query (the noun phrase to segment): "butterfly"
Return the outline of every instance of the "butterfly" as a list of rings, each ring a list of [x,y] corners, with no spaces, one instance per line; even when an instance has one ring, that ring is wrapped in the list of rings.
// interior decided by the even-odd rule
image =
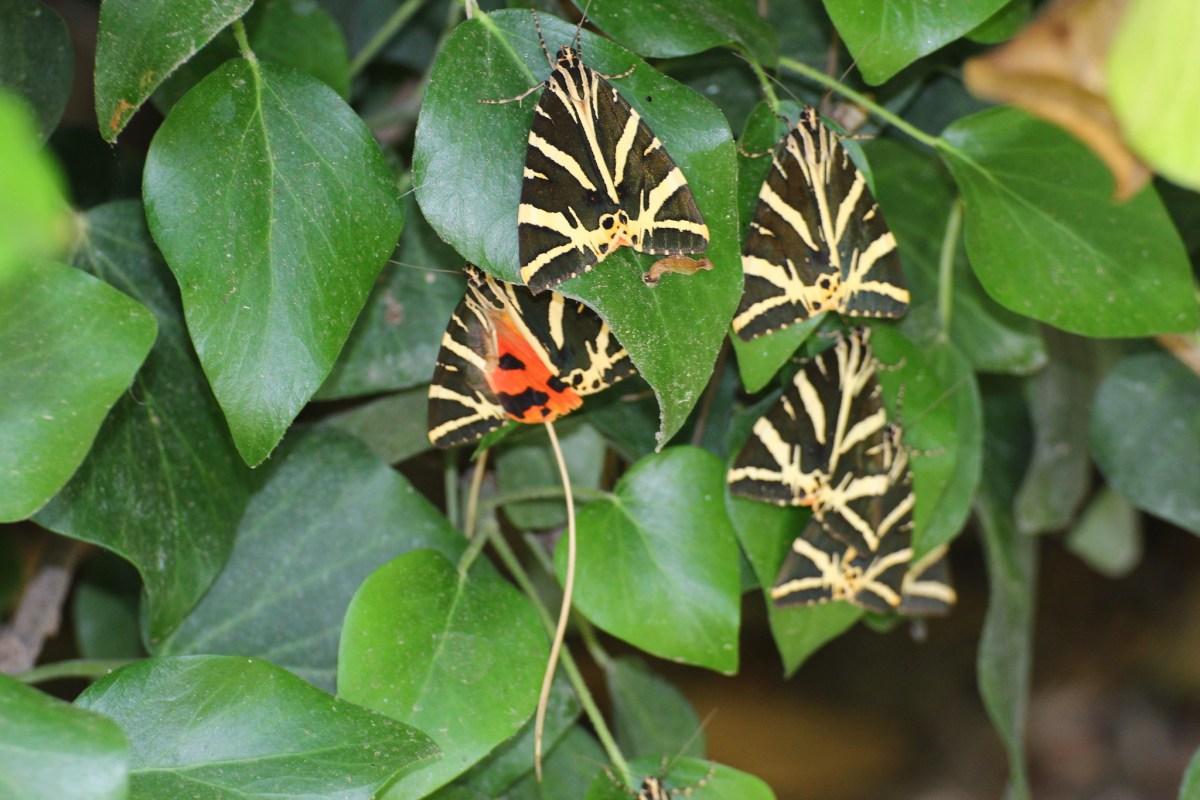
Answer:
[[[525,287],[500,281],[471,265],[466,265],[467,291],[453,314],[443,337],[429,393],[428,434],[431,443],[442,448],[473,442],[510,420],[526,423],[550,422],[581,407],[584,398],[636,373],[628,354],[602,318],[587,306],[556,292],[535,296]]]
[[[742,260],[745,288],[732,324],[734,332],[747,341],[830,310],[849,316],[895,317],[905,314],[909,301],[894,237],[868,187],[865,176],[855,166],[836,135],[822,123],[815,108],[806,107],[795,125],[775,147],[744,246]]]
[[[641,252],[671,256],[702,252],[708,247],[709,233],[685,176],[656,135],[604,75],[584,65],[579,49],[562,45],[552,61],[541,40],[552,69],[535,109],[528,139],[518,215],[518,245],[521,277],[534,293],[553,288],[568,279],[588,271],[625,245]]]

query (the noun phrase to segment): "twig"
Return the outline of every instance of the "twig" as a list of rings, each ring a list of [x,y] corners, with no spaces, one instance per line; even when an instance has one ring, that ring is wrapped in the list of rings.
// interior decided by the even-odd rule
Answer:
[[[938,310],[940,322],[940,336],[943,341],[948,341],[952,318],[953,304],[954,263],[957,252],[963,221],[963,204],[961,198],[955,198],[948,216],[939,258],[938,301]]]
[[[474,538],[478,515],[479,497],[490,449],[485,449],[480,455],[476,462],[468,495],[465,516],[464,535],[469,539]]]
[[[88,547],[86,543],[53,536],[43,553],[38,569],[26,586],[11,622],[0,628],[0,673],[10,674],[23,673],[32,668],[36,662],[45,640],[57,633],[61,623],[61,610],[69,591],[72,575],[81,557]]]
[[[355,76],[369,63],[397,32],[419,9],[424,0],[408,0],[396,9],[350,63],[349,70],[351,78]]]

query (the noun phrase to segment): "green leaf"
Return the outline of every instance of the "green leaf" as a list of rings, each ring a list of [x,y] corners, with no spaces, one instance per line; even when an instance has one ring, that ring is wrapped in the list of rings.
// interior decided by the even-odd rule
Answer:
[[[231,22],[240,18],[251,7],[253,0],[104,0],[101,6],[95,68],[95,108],[101,136],[109,142],[114,141],[134,114],[159,84]]]
[[[538,431],[539,436],[525,437],[501,448],[497,460],[496,472],[498,492],[502,494],[526,489],[560,485],[561,481],[557,464],[544,432]],[[586,424],[572,424],[568,421],[558,433],[572,486],[595,489],[599,487],[605,465],[605,441],[595,429]],[[510,503],[505,506],[505,513],[514,526],[523,530],[546,529],[564,525],[566,521],[566,508],[562,499]]]
[[[1016,497],[1014,510],[1017,527],[1025,535],[1065,529],[1070,524],[1091,487],[1092,473],[1088,450],[1088,427],[1093,395],[1106,365],[1098,343],[1048,329],[1044,334],[1052,356],[1047,366],[1026,383],[1026,399],[1029,405],[1035,436],[1032,459]]]
[[[1007,0],[1007,4],[1002,7],[990,17],[967,34],[969,40],[982,44],[997,44],[1012,38],[1029,20],[1033,13],[1032,0]]]
[[[1189,0],[1133,0],[1122,14],[1108,55],[1107,72],[1108,97],[1126,140],[1155,170],[1174,181],[1194,189],[1200,188],[1200,157],[1194,145],[1195,132],[1200,125],[1200,63],[1195,59],[1194,43],[1200,34],[1200,7]]]
[[[592,400],[586,418],[606,439],[622,458],[631,463],[655,452],[655,436],[658,424],[657,404],[640,382],[632,383],[627,381],[612,389],[602,402],[599,398]]]
[[[825,8],[868,84],[881,84],[918,59],[969,33],[987,20],[1006,4],[1009,0],[959,0],[949,4],[936,0],[825,0]]]
[[[1058,128],[1013,109],[997,107],[959,120],[946,129],[940,152],[964,195],[966,248],[976,274],[991,297],[1011,310],[1085,336],[1129,337],[1195,329],[1200,324],[1190,268],[1182,243],[1153,187],[1148,186],[1122,205],[1113,202],[1111,173],[1083,145]]]
[[[430,382],[442,337],[455,308],[465,294],[465,283],[458,271],[463,260],[440,240],[424,220],[411,195],[405,199],[406,225],[393,261],[385,267],[335,366],[317,395],[317,399],[332,399],[406,388]]]
[[[741,291],[737,212],[735,206],[736,162],[733,144],[723,117],[711,103],[659,73],[613,43],[584,31],[581,40],[589,66],[613,75],[636,65],[631,77],[614,82],[664,143],[688,180],[712,236],[707,255],[715,269],[690,276],[670,276],[652,290],[642,284],[641,275],[657,257],[635,255],[625,247],[588,274],[563,284],[562,291],[588,304],[608,320],[643,377],[655,391],[661,410],[659,446],[680,429],[705,387]],[[432,227],[464,257],[505,280],[519,282],[516,216],[533,104],[484,105],[478,100],[510,97],[538,83],[548,72],[528,11],[501,11],[460,24],[444,45],[433,68],[416,132],[413,169],[418,201]],[[542,15],[542,27],[551,50],[572,38],[575,26]]]
[[[1027,713],[1032,662],[1034,601],[1038,539],[1018,534],[1013,515],[1013,501],[1029,452],[1029,424],[1018,391],[1012,390],[988,397],[985,406],[988,435],[986,465],[976,508],[982,534],[989,581],[989,600],[977,658],[977,677],[985,708],[1008,753],[1010,796],[1016,800],[1027,800],[1030,796],[1024,752],[1025,722]]]
[[[936,319],[940,255],[956,193],[954,184],[935,159],[897,142],[881,139],[868,143],[865,149],[874,166],[876,196],[897,239],[905,273],[913,296],[911,317]],[[961,243],[956,249],[952,276],[953,288],[949,337],[979,371],[1027,374],[1042,368],[1047,356],[1035,322],[1000,307],[986,295],[971,270]]]
[[[698,53],[717,47],[727,46],[737,48],[764,65],[773,66],[778,56],[778,45],[772,27],[756,13],[754,5],[743,0],[647,0],[634,4],[618,0],[575,0],[575,6],[588,15],[588,19],[618,42],[643,56],[653,58],[670,58]]]
[[[74,259],[77,265],[149,307],[158,323],[159,336],[132,388],[110,412],[86,460],[73,479],[37,517],[38,523],[59,533],[98,544],[130,561],[142,575],[149,606],[145,623],[151,645],[168,633],[204,593],[228,556],[248,494],[249,472],[240,460],[188,340],[175,285],[149,237],[138,201],[122,201],[96,207],[78,219],[82,234]]]
[[[10,89],[25,99],[36,112],[42,138],[47,137],[57,127],[72,88],[74,55],[67,28],[59,14],[39,0],[5,0],[0,6],[0,88]]]
[[[589,785],[601,770],[606,758],[604,752],[590,733],[579,725],[571,728],[555,747],[549,751],[543,766],[543,781],[539,784],[533,774],[528,775],[501,796],[500,800],[574,800],[578,797],[582,787]]]
[[[794,0],[786,3],[771,3],[767,5],[767,21],[774,30],[778,39],[780,52],[812,66],[824,69],[833,33],[833,28],[820,0]]]
[[[52,263],[30,262],[18,267],[16,273],[0,283],[0,442],[0,521],[14,521],[32,515],[64,485],[84,459],[107,412],[128,387],[157,335],[154,318],[143,305],[79,270]]]
[[[144,192],[148,225],[180,285],[190,334],[244,460],[254,466],[267,457],[296,415],[327,376],[398,236],[403,218],[393,179],[372,136],[358,117],[331,89],[310,77],[268,64],[234,59],[208,76],[175,106],[155,136],[146,161]]]
[[[1067,548],[1094,569],[1107,577],[1116,579],[1128,575],[1137,565],[1141,558],[1143,548],[1141,527],[1139,514],[1127,500],[1109,487],[1104,487],[1091,501],[1065,540]]]
[[[349,62],[345,41],[336,21],[311,0],[265,0],[252,8],[245,16],[244,23],[251,48],[259,59],[306,73],[324,82],[344,98],[349,96]],[[232,32],[226,29],[173,73],[153,94],[152,101],[165,115],[193,86],[226,61],[239,56],[240,51]]]
[[[671,762],[665,776],[662,763],[648,759],[636,761],[631,764],[636,776],[635,781],[640,782],[643,776],[657,776],[665,783],[665,788],[693,800],[774,800],[774,794],[761,779],[727,766],[693,758],[681,758]],[[621,786],[612,775],[604,774],[594,779],[587,794],[587,800],[628,800],[632,791]]]
[[[578,552],[574,606],[603,630],[654,655],[731,674],[737,669],[740,584],[735,533],[723,506],[725,469],[718,458],[699,448],[681,445],[642,459],[621,477],[610,498],[586,504],[577,514]],[[567,548],[562,538],[554,553],[560,583],[565,578]]]
[[[10,91],[0,88],[0,162],[6,166],[0,173],[0,291],[4,291],[4,284],[22,270],[21,261],[55,254],[68,240],[70,231],[69,209],[63,197],[58,169],[41,145],[32,115],[26,104]]]
[[[82,582],[75,587],[72,599],[72,617],[75,629],[75,640],[81,657],[88,659],[130,659],[142,657],[143,653],[139,632],[136,597],[123,596],[91,582]]]
[[[75,703],[103,714],[120,724],[132,742],[130,800],[159,800],[170,797],[269,799],[291,797],[369,800],[392,778],[424,767],[438,756],[436,745],[420,731],[326,694],[281,669],[263,661],[229,656],[197,656],[147,660],[121,669],[88,688]]]
[[[366,444],[377,457],[390,464],[394,464],[431,449],[427,433],[428,385],[415,388],[378,399],[323,419],[321,425],[340,430],[353,436]]]
[[[443,555],[424,549],[405,554],[377,570],[360,586],[347,611],[339,652],[338,695],[432,733],[444,756],[437,763],[396,783],[386,795],[394,800],[421,797],[456,777],[517,731],[533,712],[548,651],[543,629],[530,603],[484,562],[477,562],[470,575],[461,575]]]
[[[1108,374],[1096,395],[1090,423],[1090,444],[1097,464],[1111,486],[1138,507],[1200,535],[1200,497],[1195,488],[1200,485],[1200,416],[1200,378],[1166,353],[1153,352],[1124,358]]]
[[[1200,797],[1200,749],[1191,759],[1185,772],[1178,796],[1178,800],[1195,800]]]
[[[433,548],[454,559],[463,550],[463,540],[444,518],[404,477],[375,458],[363,444],[343,433],[317,427],[289,440],[258,476],[259,485],[245,512],[229,562],[200,603],[156,652],[161,655],[212,653],[261,657],[287,669],[319,687],[332,691],[336,681],[337,650],[344,614],[355,591],[375,569],[400,554],[418,548]],[[336,531],[336,547],[331,557],[330,532]]]
[[[704,757],[706,747],[700,719],[687,699],[675,686],[656,674],[636,655],[612,659],[605,667],[608,692],[612,701],[617,741],[622,753],[631,758],[674,758],[680,756]]]
[[[740,219],[748,222],[753,216],[759,193],[772,159],[764,155],[757,155],[770,151],[786,131],[786,127],[765,102],[755,107],[748,118],[739,143],[740,150],[750,155],[739,154],[738,199]],[[735,335],[730,336],[742,382],[747,391],[753,393],[763,389],[800,346],[822,322],[824,314],[748,342]],[[795,115],[797,108],[793,103],[783,103],[779,111],[785,115]]]
[[[979,391],[974,374],[965,358],[950,344],[934,342],[918,345],[891,326],[879,325],[873,329],[871,344],[881,363],[893,366],[878,374],[891,419],[898,419],[904,428],[904,443],[914,451],[911,466],[916,503],[913,514],[913,547],[915,560],[957,536],[965,526],[980,478],[983,436]]]
[[[119,727],[105,717],[78,709],[5,676],[0,676],[0,718],[5,722],[0,728],[0,792],[6,797],[28,800],[124,800],[127,793],[129,745]]]

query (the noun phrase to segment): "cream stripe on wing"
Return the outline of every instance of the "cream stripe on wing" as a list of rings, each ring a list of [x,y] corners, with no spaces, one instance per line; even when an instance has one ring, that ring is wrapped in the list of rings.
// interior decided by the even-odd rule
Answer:
[[[811,251],[817,251],[818,247],[808,226],[800,212],[788,204],[765,182],[760,192],[759,199],[763,202],[792,227]]]
[[[595,186],[585,173],[577,160],[569,154],[551,144],[531,131],[528,142],[530,146],[535,148],[547,158],[565,170],[585,189],[589,191],[595,191]]]
[[[630,107],[630,114],[627,120],[623,131],[616,145],[614,172],[614,181],[618,186],[622,183],[629,153],[638,130],[639,114]]]

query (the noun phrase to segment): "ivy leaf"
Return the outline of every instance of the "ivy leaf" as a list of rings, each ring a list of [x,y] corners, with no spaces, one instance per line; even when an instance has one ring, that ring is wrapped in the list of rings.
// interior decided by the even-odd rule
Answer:
[[[0,728],[0,773],[3,777],[2,787],[6,796],[26,800],[123,800],[127,797],[129,745],[118,725],[103,716],[75,708],[38,690],[25,686],[6,676],[0,676],[0,718],[5,722]]]
[[[121,201],[96,207],[78,219],[83,235],[74,259],[77,265],[149,307],[157,320],[159,336],[132,388],[111,411],[80,471],[37,517],[38,523],[59,533],[101,545],[131,562],[142,575],[147,599],[146,631],[152,645],[173,629],[209,586],[227,558],[249,493],[249,472],[238,456],[186,335],[176,287],[144,227],[141,204],[135,201]]]
[[[728,46],[740,49],[758,62],[767,66],[775,65],[778,55],[778,46],[774,32],[769,23],[757,14],[753,5],[743,0],[648,0],[635,4],[614,0],[576,0],[575,5],[587,15],[588,19],[618,42],[643,56],[653,58],[671,58],[699,53],[717,47]]]
[[[1152,352],[1123,358],[1108,374],[1095,397],[1090,426],[1090,444],[1097,464],[1109,483],[1136,506],[1200,535],[1200,497],[1195,490],[1200,484],[1200,452],[1195,443],[1200,440],[1200,378],[1166,353]]]
[[[775,795],[761,779],[724,765],[693,758],[673,759],[664,775],[662,762],[648,759],[634,761],[631,766],[639,783],[642,776],[655,776],[664,782],[665,788],[683,794],[691,800],[774,800]],[[587,794],[587,800],[628,800],[631,792],[617,783],[611,775],[603,774],[594,779]]]
[[[36,112],[42,138],[48,137],[58,125],[72,88],[74,55],[67,27],[57,12],[38,0],[7,0],[0,8],[0,88],[10,89],[24,98]]]
[[[1122,14],[1108,55],[1107,70],[1108,97],[1126,140],[1154,169],[1173,181],[1194,189],[1200,188],[1200,158],[1194,145],[1194,133],[1200,125],[1200,87],[1192,47],[1200,27],[1200,9],[1188,0],[1134,0]]]
[[[57,264],[37,261],[20,265],[14,274],[0,282],[0,442],[0,521],[15,521],[33,514],[65,484],[85,457],[107,412],[128,387],[156,337],[155,317],[141,304],[81,271]]]
[[[559,485],[560,477],[557,464],[544,433],[539,431],[541,435],[521,438],[502,448],[498,456],[496,472],[498,492],[502,494],[525,489]],[[568,421],[558,433],[572,486],[594,489],[599,487],[604,467],[605,441],[594,428],[586,424],[572,424]],[[522,530],[547,529],[563,525],[566,521],[566,507],[561,499],[509,503],[505,507],[505,513],[513,524]]]
[[[692,276],[670,276],[653,290],[642,284],[641,275],[657,257],[636,255],[624,247],[588,274],[563,284],[561,290],[593,307],[605,318],[658,398],[661,411],[659,447],[680,429],[705,387],[741,291],[737,212],[735,205],[736,165],[733,143],[722,115],[711,103],[653,69],[613,43],[584,31],[580,39],[590,67],[612,74],[636,67],[630,76],[614,83],[666,146],[688,180],[712,236],[707,256],[716,267]],[[485,106],[478,100],[510,97],[538,83],[549,72],[529,12],[513,10],[479,16],[456,27],[435,61],[416,132],[413,169],[418,201],[431,226],[466,259],[505,280],[519,282],[516,217],[533,103]],[[551,49],[571,40],[575,27],[543,15],[542,28]]]
[[[971,263],[986,291],[1003,306],[1071,332],[1094,337],[1126,337],[1194,330],[1199,324],[1191,270],[1182,243],[1153,187],[1147,187],[1122,205],[1113,202],[1110,172],[1081,144],[1062,130],[1013,109],[995,108],[956,121],[944,133],[940,151],[963,194],[965,205],[965,240]]]
[[[1081,514],[1077,523],[1064,540],[1067,548],[1094,569],[1106,577],[1114,579],[1125,577],[1137,566],[1143,551],[1142,532],[1138,511],[1123,497],[1107,486],[1100,490]]]
[[[824,318],[823,314],[747,342],[736,335],[730,336],[742,382],[748,392],[754,393],[767,386],[779,370],[819,325]],[[739,145],[743,154],[739,154],[738,195],[740,219],[748,222],[753,216],[761,187],[772,160],[761,153],[769,153],[786,131],[786,127],[766,102],[757,105],[748,118]],[[780,113],[793,118],[799,110],[795,103],[781,103]]]
[[[905,444],[914,450],[911,466],[916,503],[913,513],[913,540],[914,560],[956,537],[965,526],[980,478],[983,436],[979,391],[975,376],[965,358],[951,344],[935,342],[918,345],[891,326],[879,325],[873,329],[871,345],[881,363],[895,367],[880,372],[879,377],[891,419],[898,419],[903,427]]]
[[[896,142],[882,138],[868,144],[866,150],[874,165],[876,196],[897,239],[905,273],[913,295],[911,315],[915,320],[922,315],[936,317],[940,254],[956,193],[952,181],[936,160]],[[1024,374],[1035,372],[1046,363],[1046,353],[1035,322],[998,306],[983,290],[971,270],[961,243],[956,249],[952,277],[950,340],[958,347],[978,371]]]
[[[825,7],[866,82],[873,85],[881,84],[918,59],[971,32],[1007,4],[1008,0],[962,0],[949,4],[936,0],[825,0]]]
[[[432,733],[444,756],[436,764],[395,783],[385,796],[394,800],[421,797],[456,777],[498,745],[513,735],[533,712],[548,651],[544,631],[530,603],[482,561],[467,575],[461,574],[441,553],[419,549],[397,558],[375,571],[358,589],[347,612],[339,651],[338,695]]]
[[[215,798],[234,797],[250,800],[297,796],[343,800],[368,800],[395,776],[409,773],[435,760],[439,750],[422,732],[326,694],[281,669],[263,661],[229,656],[195,656],[146,660],[118,670],[87,689],[76,702],[77,706],[101,713],[120,724],[132,742],[130,800],[157,800],[168,797],[198,796]]]
[[[442,515],[399,474],[375,458],[363,444],[345,434],[320,427],[289,440],[258,476],[260,483],[244,514],[228,564],[196,608],[157,650],[159,656],[206,653],[254,656],[268,660],[331,692],[335,684],[338,644],[344,614],[354,593],[368,575],[395,556],[417,548],[433,548],[456,559],[464,544]],[[337,531],[336,556],[331,558],[330,531]],[[263,574],[263,564],[273,565],[269,574]]]
[[[428,385],[415,388],[378,399],[323,419],[320,425],[348,433],[366,444],[377,457],[393,465],[432,448],[427,433]]]
[[[629,757],[660,758],[673,759],[680,756],[704,757],[706,746],[700,719],[686,697],[668,681],[656,674],[640,659],[634,656],[613,659],[604,666],[609,695],[612,701],[617,741],[622,752]]]
[[[430,382],[443,334],[455,308],[465,294],[465,282],[458,272],[462,260],[452,249],[440,241],[421,215],[410,195],[405,202],[406,226],[393,260],[385,267],[333,370],[317,395],[317,399],[334,399],[406,388]]]
[[[403,221],[393,179],[376,144],[363,123],[331,89],[310,77],[265,63],[234,58],[193,88],[173,109],[151,143],[145,170],[144,193],[149,227],[180,285],[189,332],[244,460],[254,466],[267,457],[298,412],[325,379],[398,236]]]
[[[989,599],[977,659],[977,679],[986,710],[1008,753],[1010,796],[1017,800],[1028,800],[1030,795],[1024,753],[1025,721],[1028,707],[1033,641],[1034,589],[1036,581],[1038,539],[1018,533],[1012,511],[1015,493],[1029,454],[1029,424],[1019,393],[1012,389],[986,397],[985,408],[988,432],[986,466],[976,506],[982,534],[989,581]]]
[[[306,73],[324,82],[344,98],[348,98],[350,80],[348,55],[344,38],[335,20],[311,0],[265,0],[253,6],[244,19],[248,42],[259,59]],[[175,71],[153,94],[152,102],[165,115],[190,89],[227,60],[238,57],[240,52],[232,31],[226,29]]]
[[[252,5],[253,0],[104,0],[101,6],[95,70],[95,108],[101,136],[107,141],[113,142],[134,114],[160,83],[229,24],[243,16]]]
[[[623,475],[609,498],[589,503],[580,510],[577,521],[578,553],[574,606],[600,628],[654,655],[727,673],[736,671],[740,586],[735,534],[723,506],[725,468],[715,456],[698,448],[683,445],[642,459]],[[555,553],[559,581],[564,581],[567,547],[561,539]]]

